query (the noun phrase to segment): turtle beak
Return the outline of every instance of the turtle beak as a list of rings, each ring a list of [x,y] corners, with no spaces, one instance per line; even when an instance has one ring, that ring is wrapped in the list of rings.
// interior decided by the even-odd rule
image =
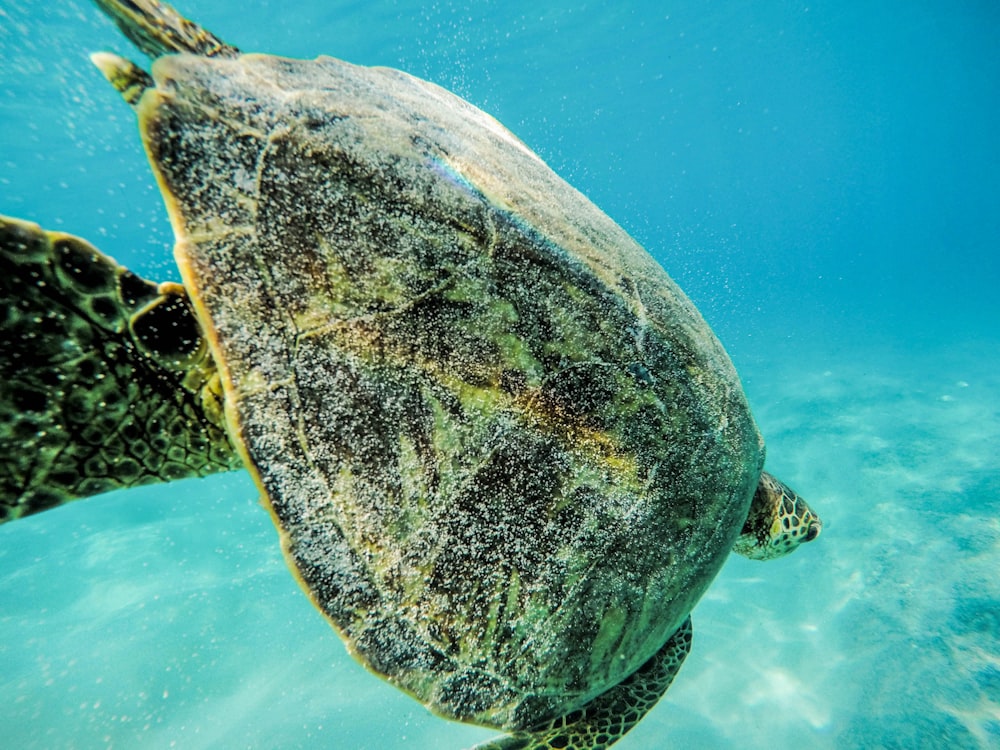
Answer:
[[[819,518],[814,516],[810,522],[803,542],[809,542],[815,540],[820,534],[822,530],[822,522]]]

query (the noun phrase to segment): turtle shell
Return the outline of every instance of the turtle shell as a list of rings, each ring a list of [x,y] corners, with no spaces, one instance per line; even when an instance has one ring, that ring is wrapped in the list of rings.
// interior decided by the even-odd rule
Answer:
[[[731,362],[698,312],[656,262],[619,227],[492,118],[437,86],[390,69],[357,67],[331,58],[297,62],[258,54],[219,60],[183,55],[159,58],[138,109],[144,141],[175,227],[177,262],[222,373],[229,428],[273,515],[291,565],[308,593],[363,663],[444,716],[510,729],[527,727],[573,709],[629,675],[667,641],[714,578],[743,524],[763,461],[763,445]]]

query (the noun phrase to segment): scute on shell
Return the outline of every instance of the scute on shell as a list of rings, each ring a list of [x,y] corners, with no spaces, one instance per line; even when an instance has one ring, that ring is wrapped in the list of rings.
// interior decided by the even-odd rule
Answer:
[[[174,224],[180,270],[221,369],[230,428],[277,521],[291,563],[309,593],[363,662],[443,715],[506,728],[524,728],[573,709],[635,671],[677,629],[719,569],[742,525],[764,459],[761,440],[728,357],[693,306],[648,254],[497,122],[444,90],[396,71],[356,67],[327,57],[309,63],[247,54],[236,59],[162,57],[152,67],[156,84],[138,103],[141,130]]]

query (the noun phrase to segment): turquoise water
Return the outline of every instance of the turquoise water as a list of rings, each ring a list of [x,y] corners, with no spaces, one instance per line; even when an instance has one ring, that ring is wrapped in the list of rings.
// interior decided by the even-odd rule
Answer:
[[[499,118],[648,248],[693,298],[726,345],[741,374],[768,446],[768,466],[810,500],[826,521],[821,540],[784,560],[756,563],[733,557],[694,613],[695,647],[666,698],[617,748],[987,748],[1000,746],[1000,267],[1000,58],[994,50],[1000,12],[992,2],[732,2],[504,3],[320,2],[191,2],[181,8],[240,48],[303,57],[329,53],[357,63],[391,65],[443,84]],[[0,746],[15,748],[462,748],[493,733],[440,720],[356,665],[286,572],[272,526],[243,473],[93,498],[0,528]],[[140,148],[132,116],[85,58],[94,49],[131,53],[112,27],[88,3],[3,0],[0,4],[0,211],[79,234],[150,278],[173,278],[169,227]]]

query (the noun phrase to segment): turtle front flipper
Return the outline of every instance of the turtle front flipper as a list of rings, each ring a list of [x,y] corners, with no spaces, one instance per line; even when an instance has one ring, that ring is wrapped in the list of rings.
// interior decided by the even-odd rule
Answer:
[[[209,474],[242,466],[224,431],[219,383],[215,367],[183,289],[178,284],[154,284],[136,276],[82,240],[65,234],[46,232],[32,224],[0,216],[0,523],[76,499],[119,488]]]
[[[692,634],[691,618],[689,616],[659,651],[629,677],[579,709],[529,731],[519,731],[478,745],[471,750],[604,750],[618,741],[646,715],[667,691],[691,648]]]

